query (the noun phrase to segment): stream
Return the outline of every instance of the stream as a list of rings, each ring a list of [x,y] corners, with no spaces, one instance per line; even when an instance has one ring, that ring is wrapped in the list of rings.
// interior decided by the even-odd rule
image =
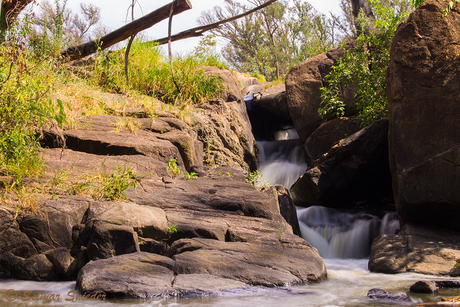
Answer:
[[[393,233],[400,227],[395,212],[382,212],[379,216],[364,212],[356,212],[326,208],[317,206],[308,208],[297,208],[302,237],[316,247],[326,262],[328,277],[326,281],[316,284],[275,288],[253,287],[228,291],[221,291],[205,296],[181,298],[173,297],[144,300],[138,299],[114,299],[102,301],[85,301],[74,292],[75,282],[38,282],[9,280],[0,282],[0,306],[117,306],[129,305],[146,306],[224,306],[232,307],[279,306],[316,306],[321,307],[344,306],[404,306],[403,303],[387,302],[374,302],[366,296],[369,289],[380,288],[390,292],[409,292],[409,287],[419,280],[453,280],[460,281],[460,278],[450,278],[407,273],[395,275],[372,273],[367,269],[370,246],[374,238],[383,233]],[[303,155],[302,145],[293,132],[281,132],[277,141],[258,142],[260,153],[260,171],[263,175],[259,182],[261,186],[265,180],[271,185],[282,184],[289,188],[307,168]],[[440,301],[441,297],[450,297],[459,295],[459,290],[441,290],[435,294],[409,294],[412,300],[408,305],[417,305],[418,303]]]

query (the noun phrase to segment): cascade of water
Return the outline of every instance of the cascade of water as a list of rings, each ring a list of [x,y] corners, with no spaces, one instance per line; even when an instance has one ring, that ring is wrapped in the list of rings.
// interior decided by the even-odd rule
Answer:
[[[308,167],[305,160],[302,144],[298,138],[298,134],[294,131],[286,130],[278,133],[276,138],[280,140],[276,141],[258,141],[260,166],[259,164],[259,172],[264,175],[259,180],[258,185],[262,185],[265,180],[271,185],[276,185],[280,184],[289,189],[295,182],[305,171]]]
[[[321,256],[325,258],[353,258],[358,259],[368,257],[372,242],[379,234],[394,234],[399,227],[399,222],[396,212],[386,213],[382,220],[376,216],[366,213],[352,213],[324,207],[314,206],[307,208],[297,210],[300,227],[302,237],[318,250]]]

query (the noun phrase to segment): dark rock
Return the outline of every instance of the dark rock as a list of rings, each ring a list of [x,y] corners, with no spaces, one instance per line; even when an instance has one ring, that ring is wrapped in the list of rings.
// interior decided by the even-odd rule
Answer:
[[[389,135],[390,163],[392,174],[396,205],[402,223],[417,223],[425,225],[432,225],[460,230],[460,190],[458,186],[460,175],[458,168],[460,164],[460,123],[457,116],[460,112],[460,88],[457,83],[460,78],[460,60],[459,56],[460,26],[459,12],[455,10],[443,17],[442,15],[449,3],[439,0],[429,0],[420,5],[398,29],[394,37],[391,50],[388,74],[388,95],[390,124]]]
[[[0,242],[0,255],[6,253],[10,253],[16,256],[26,258],[34,255],[38,253],[34,245],[31,241],[27,235],[22,232],[19,227],[19,223],[21,219],[21,214],[16,215],[15,209],[5,206],[0,206],[0,232],[2,236]],[[2,269],[2,265],[0,265],[0,270]]]
[[[282,130],[286,127],[293,127],[293,123],[291,119],[287,104],[285,86],[284,84],[280,84],[268,87],[268,84],[256,84],[243,89],[244,95],[252,94],[254,98],[250,101],[247,102],[248,114],[252,124],[252,130],[256,139],[261,140],[274,140],[276,131]]]
[[[371,252],[369,260],[369,270],[373,272],[388,273],[415,272],[417,273],[439,275],[448,275],[451,269],[460,257],[460,233],[446,228],[431,227],[421,226],[413,224],[405,224],[397,235],[383,235],[374,240],[371,248]]]
[[[447,280],[445,281],[433,281],[435,284],[439,289],[460,289],[460,281],[455,281]]]
[[[355,133],[360,130],[360,125],[355,118],[343,117],[339,118],[333,119],[323,123],[308,137],[304,144],[304,148],[308,158],[309,158],[308,164],[312,164],[316,160],[326,153],[337,143],[341,140]]]
[[[14,277],[19,279],[39,281],[56,280],[57,278],[55,273],[53,264],[50,262],[44,254],[38,254],[40,255],[35,255],[26,259],[18,265],[15,269],[16,271]]]
[[[61,278],[68,278],[71,276],[68,273],[69,268],[74,259],[71,256],[68,249],[64,247],[60,247],[62,248],[57,248],[46,253],[45,254],[50,262],[53,264],[55,273]]]
[[[391,178],[388,162],[388,148],[387,138],[388,120],[383,119],[378,121],[342,140],[308,168],[304,175],[291,187],[290,192],[295,205],[307,207],[314,205],[319,205],[329,207],[340,207],[351,208],[359,206],[374,207],[391,203],[392,199]]]
[[[332,66],[337,59],[341,57],[343,53],[339,47],[311,58],[293,67],[286,77],[286,95],[289,112],[302,142],[305,142],[312,132],[320,126],[323,121],[319,116],[318,111],[321,101],[321,87],[328,85],[323,79],[330,71]],[[355,101],[353,87],[342,89],[341,95],[346,106],[345,116],[350,116],[356,113]],[[352,44],[346,47],[351,48]]]
[[[120,225],[116,225],[108,223],[98,222],[89,222],[85,230],[88,234],[85,236],[90,236],[87,244],[86,244],[88,256],[90,260],[103,259],[113,257],[113,256],[127,254],[139,251],[137,235],[131,226]]]
[[[367,296],[373,300],[376,301],[390,303],[412,303],[412,301],[410,297],[405,293],[391,293],[382,289],[377,288],[373,288],[368,291]]]
[[[275,186],[276,190],[278,194],[278,201],[281,214],[289,225],[291,225],[294,234],[300,236],[300,228],[298,220],[296,208],[293,203],[288,190],[283,186]]]
[[[437,292],[438,288],[435,282],[431,281],[418,281],[410,287],[410,291],[414,293],[433,293]]]
[[[169,253],[170,248],[168,244],[164,242],[153,240],[155,239],[145,238],[139,237],[139,245],[140,251],[162,255],[168,255]]]

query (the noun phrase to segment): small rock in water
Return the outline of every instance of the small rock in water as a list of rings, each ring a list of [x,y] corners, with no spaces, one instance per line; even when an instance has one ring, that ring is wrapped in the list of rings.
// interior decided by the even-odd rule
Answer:
[[[373,300],[378,301],[385,302],[397,302],[401,303],[405,302],[412,303],[412,301],[410,297],[405,293],[391,293],[382,289],[377,288],[373,288],[368,291],[367,296]]]
[[[418,281],[410,287],[410,291],[414,293],[433,293],[437,292],[438,288],[434,281]]]
[[[459,289],[460,287],[460,281],[452,281],[449,280],[445,281],[434,281],[435,285],[440,289],[448,288],[455,289]]]

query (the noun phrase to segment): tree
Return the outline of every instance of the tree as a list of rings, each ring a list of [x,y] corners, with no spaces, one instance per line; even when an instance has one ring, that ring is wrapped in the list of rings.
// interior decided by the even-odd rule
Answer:
[[[29,40],[30,45],[41,52],[50,52],[56,55],[64,48],[73,45],[80,44],[85,41],[92,39],[95,34],[90,32],[90,29],[99,24],[100,20],[100,9],[92,4],[88,4],[80,3],[80,15],[74,14],[71,10],[67,8],[67,0],[54,0],[54,5],[47,1],[42,2],[35,17],[35,25],[32,30]],[[99,28],[99,33],[105,31]]]
[[[335,26],[329,18],[315,11],[309,3],[298,0],[294,0],[292,6],[288,0],[280,0],[265,8],[241,19],[226,23],[219,28],[211,30],[213,34],[220,36],[226,40],[227,44],[223,49],[223,56],[232,66],[241,71],[264,75],[267,80],[279,79],[286,74],[293,65],[307,58],[330,48],[336,39]],[[198,22],[203,25],[226,19],[249,9],[246,5],[233,0],[225,0],[225,5],[217,6],[201,15]],[[260,0],[247,0],[254,6],[258,6],[266,1]]]

